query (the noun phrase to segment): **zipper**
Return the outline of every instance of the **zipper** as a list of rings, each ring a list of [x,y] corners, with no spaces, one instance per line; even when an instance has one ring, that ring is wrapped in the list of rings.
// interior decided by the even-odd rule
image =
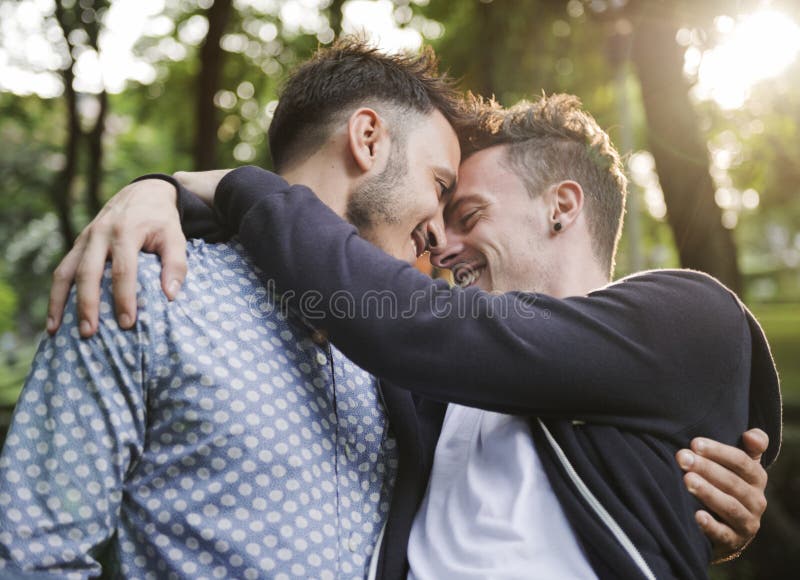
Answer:
[[[622,529],[591,491],[575,470],[564,452],[541,419],[537,418],[539,424],[559,460],[578,491],[602,522],[609,530],[648,580],[657,580],[639,551]]]

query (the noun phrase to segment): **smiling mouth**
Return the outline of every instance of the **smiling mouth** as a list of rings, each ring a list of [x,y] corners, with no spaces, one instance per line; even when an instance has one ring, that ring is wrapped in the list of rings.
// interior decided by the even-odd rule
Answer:
[[[481,266],[467,264],[461,265],[453,269],[453,275],[455,283],[460,287],[465,288],[473,285],[478,281],[485,270],[485,266]]]
[[[419,230],[413,230],[411,238],[411,243],[414,250],[414,255],[418,258],[429,250],[429,245],[427,236]]]

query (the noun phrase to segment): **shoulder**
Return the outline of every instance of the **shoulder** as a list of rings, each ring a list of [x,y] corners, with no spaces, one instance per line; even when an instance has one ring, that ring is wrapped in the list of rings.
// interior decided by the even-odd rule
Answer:
[[[146,296],[158,293],[157,301],[150,306],[152,316],[161,318],[165,325],[204,333],[237,332],[246,329],[247,334],[270,332],[275,329],[265,328],[265,323],[281,323],[288,315],[286,305],[277,294],[275,285],[253,262],[239,242],[235,239],[225,243],[207,243],[201,240],[191,240],[187,242],[187,275],[180,292],[174,301],[169,303],[161,290],[159,277],[152,277],[153,271],[141,274],[147,280],[139,279],[149,287],[141,295]],[[143,270],[150,269],[153,257],[148,257]],[[156,261],[156,271],[160,277],[160,264]]]
[[[227,242],[209,243],[199,239],[192,239],[187,241],[188,276],[203,277],[213,272],[219,273],[227,277],[238,274],[243,274],[252,279],[258,279],[260,271],[254,264],[244,247],[239,243],[238,239],[235,238]]]
[[[200,300],[212,308],[214,304],[221,306],[235,299],[253,300],[252,294],[265,295],[268,285],[262,272],[256,267],[243,247],[236,239],[223,243],[207,243],[201,240],[190,240],[187,244],[187,276],[178,300]]]
[[[663,269],[646,271],[629,275],[591,294],[621,294],[641,302],[643,306],[659,311],[665,309],[670,309],[675,314],[682,312],[688,313],[702,310],[713,316],[725,315],[744,321],[745,313],[742,303],[732,291],[711,275],[698,271],[686,269]]]
[[[207,243],[199,238],[186,241],[186,252],[188,269],[186,278],[179,301],[187,296],[197,297],[214,289],[225,287],[234,290],[243,290],[260,284],[260,271],[255,267],[243,247],[236,240],[226,243]],[[160,258],[155,254],[140,252],[138,258],[137,283],[137,294],[140,308],[151,308],[168,303],[161,286],[161,277],[162,269]],[[103,296],[112,299],[111,264],[108,263],[105,270],[102,285]]]
[[[631,275],[591,293],[590,298],[600,301],[605,309],[630,318],[627,324],[668,351],[683,352],[704,352],[722,357],[739,357],[749,336],[748,321],[745,308],[735,294],[712,276],[694,270],[652,270]]]
[[[627,286],[661,292],[675,292],[682,293],[692,290],[705,293],[715,294],[726,299],[735,299],[735,294],[717,279],[709,274],[700,271],[688,269],[658,269],[635,273],[620,279],[606,287]]]

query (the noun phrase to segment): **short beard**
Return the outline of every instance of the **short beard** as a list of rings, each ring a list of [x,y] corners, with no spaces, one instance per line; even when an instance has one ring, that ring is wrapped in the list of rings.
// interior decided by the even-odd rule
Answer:
[[[406,157],[405,145],[398,138],[392,145],[387,165],[381,173],[366,180],[351,194],[348,200],[346,210],[346,219],[358,229],[363,238],[370,239],[370,230],[380,224],[399,224],[403,202],[403,196],[399,190],[407,173],[408,161]]]

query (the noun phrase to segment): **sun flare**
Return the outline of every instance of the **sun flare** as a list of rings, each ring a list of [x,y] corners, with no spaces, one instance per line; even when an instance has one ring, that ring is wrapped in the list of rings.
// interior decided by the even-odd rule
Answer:
[[[697,96],[703,99],[714,99],[722,108],[733,109],[741,107],[747,99],[753,86],[761,81],[777,77],[791,65],[800,51],[800,26],[788,16],[776,11],[761,11],[734,19],[728,16],[720,16],[715,21],[716,27],[723,39],[716,47],[697,55],[697,67],[698,83],[696,88]]]

